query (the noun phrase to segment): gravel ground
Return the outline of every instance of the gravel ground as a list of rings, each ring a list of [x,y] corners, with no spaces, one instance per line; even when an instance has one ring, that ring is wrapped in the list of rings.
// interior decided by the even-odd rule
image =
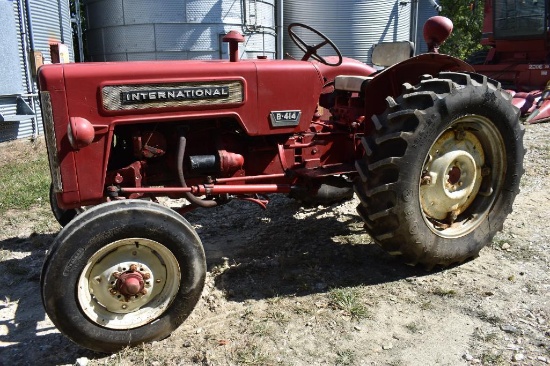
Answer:
[[[59,333],[45,315],[40,300],[39,277],[45,254],[59,228],[46,207],[24,211],[10,211],[0,219],[0,278],[4,285],[0,291],[0,365],[28,364],[151,365],[230,365],[237,364],[310,365],[550,365],[550,231],[547,226],[550,197],[550,124],[526,125],[525,145],[528,149],[520,193],[501,233],[481,252],[480,257],[456,267],[431,271],[405,266],[372,243],[355,211],[356,200],[328,207],[302,207],[286,197],[273,197],[266,211],[250,203],[236,202],[210,210],[197,210],[185,216],[195,227],[205,246],[209,270],[205,290],[197,307],[188,320],[167,339],[110,355],[95,353],[78,347]],[[28,149],[29,141],[0,144],[0,151]],[[31,153],[45,153],[41,143]]]

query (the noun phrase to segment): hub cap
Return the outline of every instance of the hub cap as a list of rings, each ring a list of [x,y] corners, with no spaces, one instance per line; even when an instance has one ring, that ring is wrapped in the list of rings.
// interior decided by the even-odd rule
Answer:
[[[425,161],[420,180],[419,196],[424,218],[430,229],[440,236],[445,237],[457,237],[468,234],[479,225],[490,210],[504,179],[505,167],[505,153],[502,138],[498,130],[490,120],[482,116],[472,115],[455,120],[450,127],[439,136],[431,147]]]
[[[129,329],[138,327],[157,319],[169,306],[177,294],[181,278],[180,269],[176,259],[170,250],[163,245],[155,241],[141,238],[129,238],[110,243],[97,252],[90,258],[79,279],[77,295],[80,306],[90,320],[100,325],[113,329]]]

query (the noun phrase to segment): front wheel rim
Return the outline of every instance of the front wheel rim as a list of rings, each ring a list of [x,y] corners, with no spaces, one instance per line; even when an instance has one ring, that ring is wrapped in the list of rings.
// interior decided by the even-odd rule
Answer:
[[[166,247],[158,242],[143,238],[129,238],[113,242],[105,246],[92,255],[83,270],[78,280],[77,295],[78,302],[82,310],[89,320],[101,326],[111,329],[133,329],[149,323],[155,320],[165,312],[177,295],[181,280],[181,271],[177,260],[173,253]]]
[[[432,145],[425,159],[419,181],[419,199],[424,221],[433,233],[445,238],[456,238],[466,235],[474,230],[485,220],[502,188],[506,169],[505,147],[501,134],[492,121],[480,115],[470,115],[454,120],[446,130],[441,133]]]

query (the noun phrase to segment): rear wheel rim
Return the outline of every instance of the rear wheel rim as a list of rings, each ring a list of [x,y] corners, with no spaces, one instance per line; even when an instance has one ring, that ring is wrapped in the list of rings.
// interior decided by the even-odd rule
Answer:
[[[181,271],[177,260],[173,253],[161,243],[146,238],[129,238],[116,241],[106,245],[91,256],[81,274],[78,281],[77,294],[78,303],[87,318],[93,322],[108,329],[131,329],[139,327],[154,321],[166,311],[177,295],[181,281]]]
[[[433,233],[445,238],[457,238],[468,234],[480,225],[489,213],[503,185],[506,169],[506,156],[504,142],[498,129],[489,118],[478,115],[469,115],[453,121],[449,127],[441,133],[432,145],[424,161],[419,184],[419,199],[424,221]]]

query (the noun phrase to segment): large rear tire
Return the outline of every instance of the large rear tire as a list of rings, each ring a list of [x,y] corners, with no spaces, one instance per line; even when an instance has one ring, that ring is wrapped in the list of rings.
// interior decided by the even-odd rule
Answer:
[[[519,122],[519,112],[510,102],[511,97],[501,87],[499,83],[479,74],[442,72],[437,79],[426,75],[418,86],[404,85],[404,93],[396,99],[388,98],[389,109],[381,115],[373,117],[376,132],[362,139],[366,154],[356,165],[362,179],[356,185],[356,192],[361,200],[358,211],[364,220],[366,229],[376,242],[391,254],[401,256],[406,263],[415,264],[447,266],[476,256],[502,227],[507,215],[511,212],[523,170],[523,127]]]
[[[189,223],[182,217],[168,208],[154,203],[137,200],[125,200],[99,205],[75,217],[57,236],[47,257],[42,271],[41,284],[43,302],[48,316],[61,332],[81,346],[100,352],[114,352],[126,347],[165,338],[187,318],[200,298],[204,283],[206,268],[204,252],[199,238]]]

